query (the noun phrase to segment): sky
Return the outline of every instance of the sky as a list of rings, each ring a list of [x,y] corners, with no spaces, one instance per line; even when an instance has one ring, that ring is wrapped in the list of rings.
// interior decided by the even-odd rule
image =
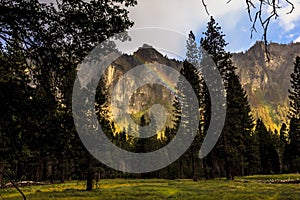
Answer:
[[[210,18],[205,10],[201,0],[138,0],[138,4],[136,7],[130,8],[130,17],[135,23],[135,28],[150,27],[160,27],[174,30],[186,34],[188,34],[191,29],[199,41]],[[248,49],[258,40],[262,40],[262,35],[263,33],[257,23],[257,28],[258,32],[253,34],[252,40],[250,32],[251,24],[246,8],[246,4],[244,0],[233,0],[227,4],[228,0],[206,0],[210,16],[211,14],[222,28],[225,38],[228,43],[227,50],[234,52],[244,51]],[[300,0],[290,0],[295,5],[295,9],[292,14],[286,14],[291,8],[285,5],[279,13],[279,17],[271,22],[268,34],[268,40],[271,42],[285,43],[296,42],[300,42]],[[267,8],[264,12],[268,12]]]
[[[130,19],[134,21],[135,24],[133,28],[140,28],[151,27],[162,28],[176,31],[188,36],[189,30],[192,30],[196,36],[197,43],[200,39],[210,17],[206,12],[201,0],[138,0],[138,4],[134,7],[129,8],[130,13],[129,15]],[[225,49],[231,52],[238,52],[247,50],[258,40],[262,40],[262,35],[263,33],[260,27],[257,23],[257,28],[258,32],[253,34],[252,39],[250,29],[252,24],[247,13],[245,0],[231,0],[231,2],[227,4],[228,0],[206,0],[206,2],[210,15],[212,15],[222,28],[226,40],[229,44]],[[290,9],[287,4],[282,4],[282,8],[279,12],[279,17],[271,22],[268,33],[268,41],[272,42],[283,43],[300,42],[300,0],[290,0],[295,6],[295,10],[290,14],[286,14]],[[39,0],[45,2],[53,1],[55,0]],[[264,11],[266,14],[269,10],[265,9]],[[253,2],[257,2],[260,0],[253,0]]]

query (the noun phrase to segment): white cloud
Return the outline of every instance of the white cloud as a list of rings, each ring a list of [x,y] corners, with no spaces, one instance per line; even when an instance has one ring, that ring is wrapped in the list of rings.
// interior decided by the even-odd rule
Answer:
[[[130,13],[130,17],[135,23],[135,28],[150,27],[162,27],[180,32],[187,35],[191,29],[196,34],[205,31],[205,27],[209,19],[201,0],[188,0],[184,1],[180,0],[139,0],[138,5],[129,9]],[[246,9],[246,5],[244,1],[233,1],[227,4],[227,0],[206,0],[208,10],[210,15],[212,15],[221,26],[223,31],[226,35],[226,39],[229,43],[228,50],[235,50],[245,48],[244,42],[246,41],[247,49],[250,42],[250,24]],[[249,30],[245,32],[245,27]]]
[[[135,23],[134,28],[153,27],[159,27],[176,31],[186,35],[191,30],[198,35],[205,30],[205,27],[209,19],[201,0],[138,0],[138,6],[128,8],[130,12],[129,16]],[[250,31],[251,25],[246,8],[246,4],[244,0],[240,0],[232,1],[227,4],[227,0],[205,0],[209,11],[209,14],[212,15],[221,26],[223,31],[226,35],[226,39],[229,44],[226,50],[234,51],[247,49],[257,39],[261,39],[262,33],[261,27],[257,24],[258,33],[254,33],[254,37],[251,41],[250,36]],[[279,11],[280,17],[273,23],[280,28],[280,33],[269,30],[269,35],[274,35],[274,40],[280,42],[282,40],[278,37],[286,32],[294,29],[297,25],[298,19],[300,19],[300,0],[294,0],[295,8],[294,12],[290,15],[286,15],[290,8],[291,7],[284,7]],[[39,0],[46,2],[55,0]],[[270,10],[265,9],[265,15]]]
[[[287,5],[281,9],[280,9],[278,13],[279,13],[278,23],[280,27],[282,27],[286,32],[289,31],[293,30],[299,22],[300,16],[300,4],[299,0],[296,0],[299,2],[293,2],[293,3],[295,7],[294,11],[292,13],[288,14],[286,13],[290,12],[291,8],[290,5]]]
[[[293,41],[295,42],[300,42],[300,36]]]
[[[200,0],[188,0],[184,1],[180,0],[139,0],[137,6],[129,9],[130,11],[130,17],[135,23],[135,27],[162,27],[176,30],[187,34],[189,30],[198,30],[202,26],[206,24],[209,18]],[[244,11],[245,7],[242,1],[238,1],[227,4],[225,0],[207,0],[207,2],[209,13],[217,18],[230,17],[228,16],[236,15],[229,20],[228,19],[228,23],[232,28],[235,24],[235,23],[239,17],[241,11]]]

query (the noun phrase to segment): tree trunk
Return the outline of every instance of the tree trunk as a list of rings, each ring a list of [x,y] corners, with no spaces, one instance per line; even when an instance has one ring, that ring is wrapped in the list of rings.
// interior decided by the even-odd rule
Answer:
[[[60,182],[63,183],[65,182],[65,161],[66,160],[62,159],[60,165]]]
[[[49,159],[45,158],[43,160],[43,167],[42,176],[42,180],[45,181],[48,179],[48,160]]]
[[[279,159],[279,173],[282,174],[283,170],[283,154],[281,150],[277,150],[277,152]]]
[[[43,163],[41,159],[39,158],[36,169],[35,175],[35,179],[36,181],[40,181],[42,176],[41,177],[42,171],[42,167]]]
[[[97,190],[100,186],[99,181],[100,183],[101,176],[100,171],[97,171],[96,176],[96,188]]]
[[[86,191],[92,191],[93,189],[93,184],[94,172],[93,168],[91,155],[88,155],[87,158],[87,165],[88,167],[86,183],[87,183],[86,187]]]
[[[215,173],[216,169],[215,162],[215,156],[214,152],[211,152],[211,154],[209,158],[210,158],[211,169],[210,172],[210,178],[213,179],[215,178]]]
[[[191,153],[192,165],[192,169],[193,181],[198,181],[198,178],[196,170],[196,165],[194,156],[194,152],[193,149]]]
[[[87,182],[86,191],[92,191],[93,189],[93,173],[89,170],[87,174]]]
[[[231,180],[231,176],[229,164],[228,157],[226,154],[225,161],[225,166],[226,178],[227,180]]]
[[[244,162],[244,158],[242,154],[241,157],[241,176],[245,176],[245,167],[244,164],[245,166]]]
[[[4,163],[2,162],[0,162],[0,188],[2,185],[3,177],[3,173],[2,173],[4,170]]]
[[[54,182],[54,176],[55,172],[54,174],[55,170],[55,163],[52,163],[55,161],[51,160],[53,161],[50,161],[50,174],[49,179],[50,177],[50,183],[53,184]]]
[[[180,179],[183,178],[183,163],[181,158],[180,158],[178,163],[179,165],[179,177]]]
[[[206,158],[203,158],[202,160],[203,170],[204,168],[204,173],[206,180],[210,180],[209,179],[207,168]]]
[[[225,157],[225,166],[226,178],[227,180],[231,180],[231,174],[230,163],[228,157],[227,141],[227,139],[225,135],[226,134],[222,134],[223,143],[224,147]]]

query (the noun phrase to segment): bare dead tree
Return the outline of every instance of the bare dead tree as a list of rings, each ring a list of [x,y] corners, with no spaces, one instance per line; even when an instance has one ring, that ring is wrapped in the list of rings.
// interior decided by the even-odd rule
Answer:
[[[252,38],[254,32],[257,32],[256,26],[258,25],[262,27],[263,31],[262,37],[265,45],[265,51],[268,62],[270,59],[270,53],[268,49],[268,37],[267,37],[269,25],[272,20],[276,20],[279,16],[278,11],[284,7],[282,6],[289,6],[290,10],[285,14],[291,14],[294,10],[294,4],[289,0],[244,0],[246,4],[246,9],[248,13],[249,19],[252,23],[251,30],[250,28],[251,34],[250,38]],[[202,0],[202,3],[208,15],[209,15],[209,13],[207,5],[204,0]],[[227,0],[227,4],[231,3],[232,0]],[[267,14],[263,12],[268,10],[270,10]]]

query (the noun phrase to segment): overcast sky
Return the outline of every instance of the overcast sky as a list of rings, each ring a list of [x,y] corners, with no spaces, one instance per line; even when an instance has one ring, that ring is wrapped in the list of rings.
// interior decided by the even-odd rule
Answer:
[[[138,5],[129,9],[130,11],[130,17],[135,23],[134,28],[153,27],[157,27],[170,29],[187,35],[191,29],[197,37],[198,42],[202,34],[210,17],[206,13],[201,0],[138,0]],[[234,52],[246,50],[258,40],[262,40],[262,33],[259,28],[259,23],[257,26],[259,32],[254,34],[253,38],[250,40],[250,32],[251,24],[246,9],[245,0],[233,0],[228,4],[225,3],[229,0],[206,0],[206,1],[210,15],[214,16],[216,20],[221,26],[223,31],[226,36],[226,40],[229,44],[227,50]],[[295,9],[293,13],[289,15],[285,14],[289,11],[290,7],[284,7],[281,9],[279,18],[271,23],[268,34],[269,41],[281,43],[289,43],[293,41],[300,41],[300,0],[289,0],[295,4]],[[52,0],[39,0],[45,2]]]

